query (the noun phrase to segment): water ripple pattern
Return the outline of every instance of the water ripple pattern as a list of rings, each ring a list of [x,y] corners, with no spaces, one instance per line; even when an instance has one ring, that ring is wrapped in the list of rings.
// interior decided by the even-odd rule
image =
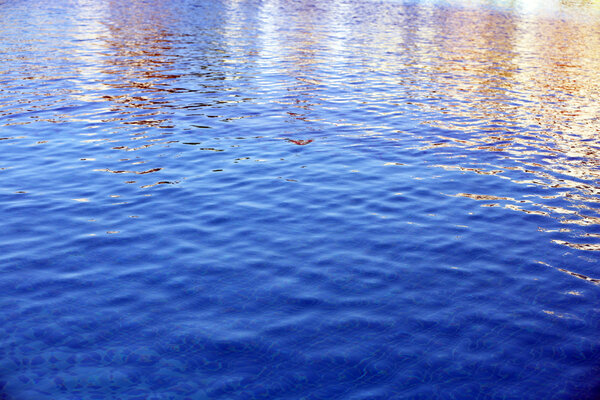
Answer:
[[[526,399],[595,400],[600,394],[600,7],[598,1],[402,0],[0,0],[0,400],[143,399]]]

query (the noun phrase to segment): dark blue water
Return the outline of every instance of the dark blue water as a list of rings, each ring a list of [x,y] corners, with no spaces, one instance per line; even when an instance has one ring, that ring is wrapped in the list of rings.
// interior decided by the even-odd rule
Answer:
[[[0,10],[0,400],[130,399],[596,399],[600,391],[600,9],[597,2],[290,0],[4,0]]]

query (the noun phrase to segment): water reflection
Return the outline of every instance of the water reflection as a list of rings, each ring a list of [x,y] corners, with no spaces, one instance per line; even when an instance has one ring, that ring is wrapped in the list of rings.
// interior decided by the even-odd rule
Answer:
[[[194,138],[183,143],[202,143],[203,131],[213,129],[219,137],[234,122],[239,133],[289,138],[288,144],[307,145],[318,137],[353,135],[382,136],[382,141],[410,140],[409,147],[438,154],[439,168],[506,178],[519,185],[534,185],[553,190],[553,194],[532,202],[528,209],[512,204],[514,209],[545,213],[565,224],[591,228],[598,225],[598,186],[600,163],[595,156],[600,147],[598,105],[600,58],[600,38],[594,2],[560,0],[551,4],[528,2],[461,2],[452,5],[437,1],[418,3],[336,2],[324,4],[313,1],[219,1],[212,4],[174,4],[160,0],[132,2],[79,0],[74,18],[65,18],[65,26],[72,36],[69,65],[61,54],[47,55],[42,60],[53,60],[50,69],[32,61],[19,72],[5,65],[2,92],[8,126],[36,123],[80,123],[85,143],[106,143],[110,151],[137,152],[136,158],[115,158],[116,165],[96,165],[95,171],[135,171],[138,175],[150,170],[162,173],[165,167],[140,154],[158,145],[162,150],[178,144],[181,140],[163,136],[180,130],[194,132]],[[30,61],[59,38],[59,33],[44,24],[49,33],[46,44],[30,32],[21,45],[12,42],[8,64],[20,58]],[[46,82],[32,95],[17,83],[20,79]],[[145,170],[120,167],[120,163],[155,163]],[[488,152],[492,155],[484,164],[475,153]],[[35,20],[43,26],[43,13],[34,13]],[[63,85],[68,80],[76,81],[76,86]],[[167,181],[180,181],[183,176],[171,177]],[[551,200],[562,198],[560,206]],[[145,187],[156,182],[142,182]]]
[[[536,17],[537,4],[516,2],[487,2],[487,6],[433,4],[335,3],[268,1],[257,7],[252,1],[217,2],[215,7],[202,6],[195,12],[211,12],[209,29],[200,26],[188,15],[181,15],[176,7],[160,1],[108,2],[97,34],[105,51],[99,59],[106,93],[102,98],[112,103],[107,120],[141,128],[132,131],[144,144],[112,146],[116,150],[136,151],[167,142],[150,133],[155,129],[218,128],[220,122],[241,124],[241,119],[273,116],[276,135],[288,138],[290,143],[306,145],[333,126],[346,126],[345,130],[363,135],[384,135],[393,140],[392,131],[415,132],[415,125],[437,129],[419,138],[419,151],[431,151],[457,161],[440,163],[444,169],[499,176],[520,184],[556,189],[552,199],[565,198],[559,207],[544,200],[517,199],[507,208],[554,217],[568,225],[589,226],[597,224],[597,209],[587,203],[597,201],[598,160],[594,156],[598,148],[597,94],[600,90],[596,72],[600,69],[598,24],[574,13],[562,19],[550,15],[587,6],[576,2],[558,2]],[[491,152],[493,156],[489,163],[473,165],[473,152]]]
[[[418,107],[424,124],[440,129],[442,133],[424,138],[428,144],[420,149],[457,154],[452,147],[470,151],[487,151],[496,153],[491,164],[469,169],[473,157],[465,153],[464,165],[449,166],[463,171],[470,170],[479,173],[498,174],[524,185],[537,185],[558,190],[559,195],[568,199],[564,207],[547,206],[543,200],[525,208],[513,204],[512,209],[556,217],[563,223],[587,226],[598,224],[598,210],[585,202],[597,202],[599,165],[595,155],[600,147],[597,108],[599,88],[596,73],[599,66],[598,24],[574,18],[551,19],[515,14],[513,9],[492,11],[475,8],[440,7],[419,24],[432,24],[431,29],[420,29],[425,32],[426,50],[415,62],[422,67],[412,89],[409,103]],[[509,171],[518,171],[532,176],[523,179]],[[594,250],[596,245],[579,245],[579,249]],[[384,64],[377,64],[378,70],[391,70]]]
[[[7,221],[3,226],[2,308],[16,310],[5,318],[8,389],[38,399],[73,390],[85,398],[162,395],[219,398],[273,396],[359,397],[372,395],[434,398],[438,394],[517,398],[528,390],[559,396],[574,379],[584,391],[595,361],[597,253],[600,249],[599,129],[600,12],[595,1],[301,0],[55,0],[25,0],[0,3],[0,118],[0,203]],[[154,370],[144,378],[127,372]],[[92,368],[99,380],[85,380]]]
[[[326,18],[327,14],[322,5],[318,5],[311,1],[301,1],[297,2],[274,2],[265,6],[267,14],[277,4],[279,9],[280,18],[284,18],[289,22],[285,29],[279,29],[276,37],[265,39],[272,42],[272,47],[268,50],[274,55],[278,55],[282,68],[281,72],[284,77],[285,92],[277,103],[282,106],[286,114],[284,135],[291,138],[290,143],[305,145],[311,142],[310,134],[318,130],[318,118],[314,114],[314,109],[323,106],[321,93],[323,82],[319,75],[319,65],[321,61],[321,45],[326,42],[326,38],[315,27],[318,18]],[[308,138],[302,139],[305,134]]]
[[[73,48],[80,62],[74,66],[82,78],[75,97],[84,102],[96,96],[113,103],[102,122],[118,121],[122,124],[164,129],[174,127],[173,108],[184,108],[186,117],[199,116],[209,126],[220,118],[237,116],[223,111],[223,104],[244,102],[240,88],[249,76],[258,76],[263,68],[276,65],[281,77],[266,81],[275,93],[287,92],[278,100],[285,109],[286,135],[310,129],[333,95],[346,96],[349,90],[359,94],[367,84],[370,89],[357,104],[388,105],[387,110],[375,110],[375,114],[402,113],[406,105],[418,107],[420,122],[450,131],[468,144],[516,155],[550,156],[547,162],[553,171],[584,179],[597,179],[597,166],[594,162],[595,138],[599,131],[596,101],[600,88],[596,72],[600,68],[598,24],[585,18],[538,18],[526,11],[539,6],[533,2],[492,2],[498,9],[446,5],[438,2],[419,4],[335,3],[325,5],[310,1],[290,2],[268,1],[257,7],[249,1],[216,2],[212,7],[175,5],[163,1],[101,2],[82,0],[77,3],[77,18],[87,23],[74,26],[72,35],[79,44]],[[581,9],[588,12],[594,1],[559,1],[543,6],[550,10]],[[207,28],[192,22],[194,13],[208,13]],[[335,73],[345,76],[344,83],[328,72],[328,65],[341,66]],[[38,70],[30,70],[34,79],[50,80]],[[190,92],[201,98],[188,102]],[[260,89],[261,80],[248,89]],[[353,121],[368,129],[360,119]]]
[[[110,0],[107,4],[106,18],[101,20],[107,31],[107,35],[101,39],[108,54],[102,59],[102,73],[108,77],[104,83],[108,93],[102,98],[115,103],[110,109],[111,113],[118,114],[117,120],[126,125],[136,125],[148,127],[173,128],[168,111],[169,103],[168,94],[177,92],[176,86],[172,81],[180,77],[174,64],[177,58],[172,40],[173,35],[163,23],[173,21],[173,9],[160,1],[151,2],[135,1],[124,3]]]

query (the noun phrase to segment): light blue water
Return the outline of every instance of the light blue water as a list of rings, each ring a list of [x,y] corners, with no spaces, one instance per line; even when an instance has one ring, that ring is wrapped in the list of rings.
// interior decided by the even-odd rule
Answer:
[[[253,0],[11,0],[0,4],[0,400],[124,399],[596,399],[600,381],[600,167],[600,7],[592,1],[504,2]]]

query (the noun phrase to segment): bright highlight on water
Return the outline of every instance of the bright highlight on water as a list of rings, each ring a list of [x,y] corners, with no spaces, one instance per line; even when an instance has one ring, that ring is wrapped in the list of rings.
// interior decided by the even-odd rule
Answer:
[[[0,0],[0,400],[123,399],[528,399],[595,400],[600,394],[600,4],[596,1],[276,0]]]

